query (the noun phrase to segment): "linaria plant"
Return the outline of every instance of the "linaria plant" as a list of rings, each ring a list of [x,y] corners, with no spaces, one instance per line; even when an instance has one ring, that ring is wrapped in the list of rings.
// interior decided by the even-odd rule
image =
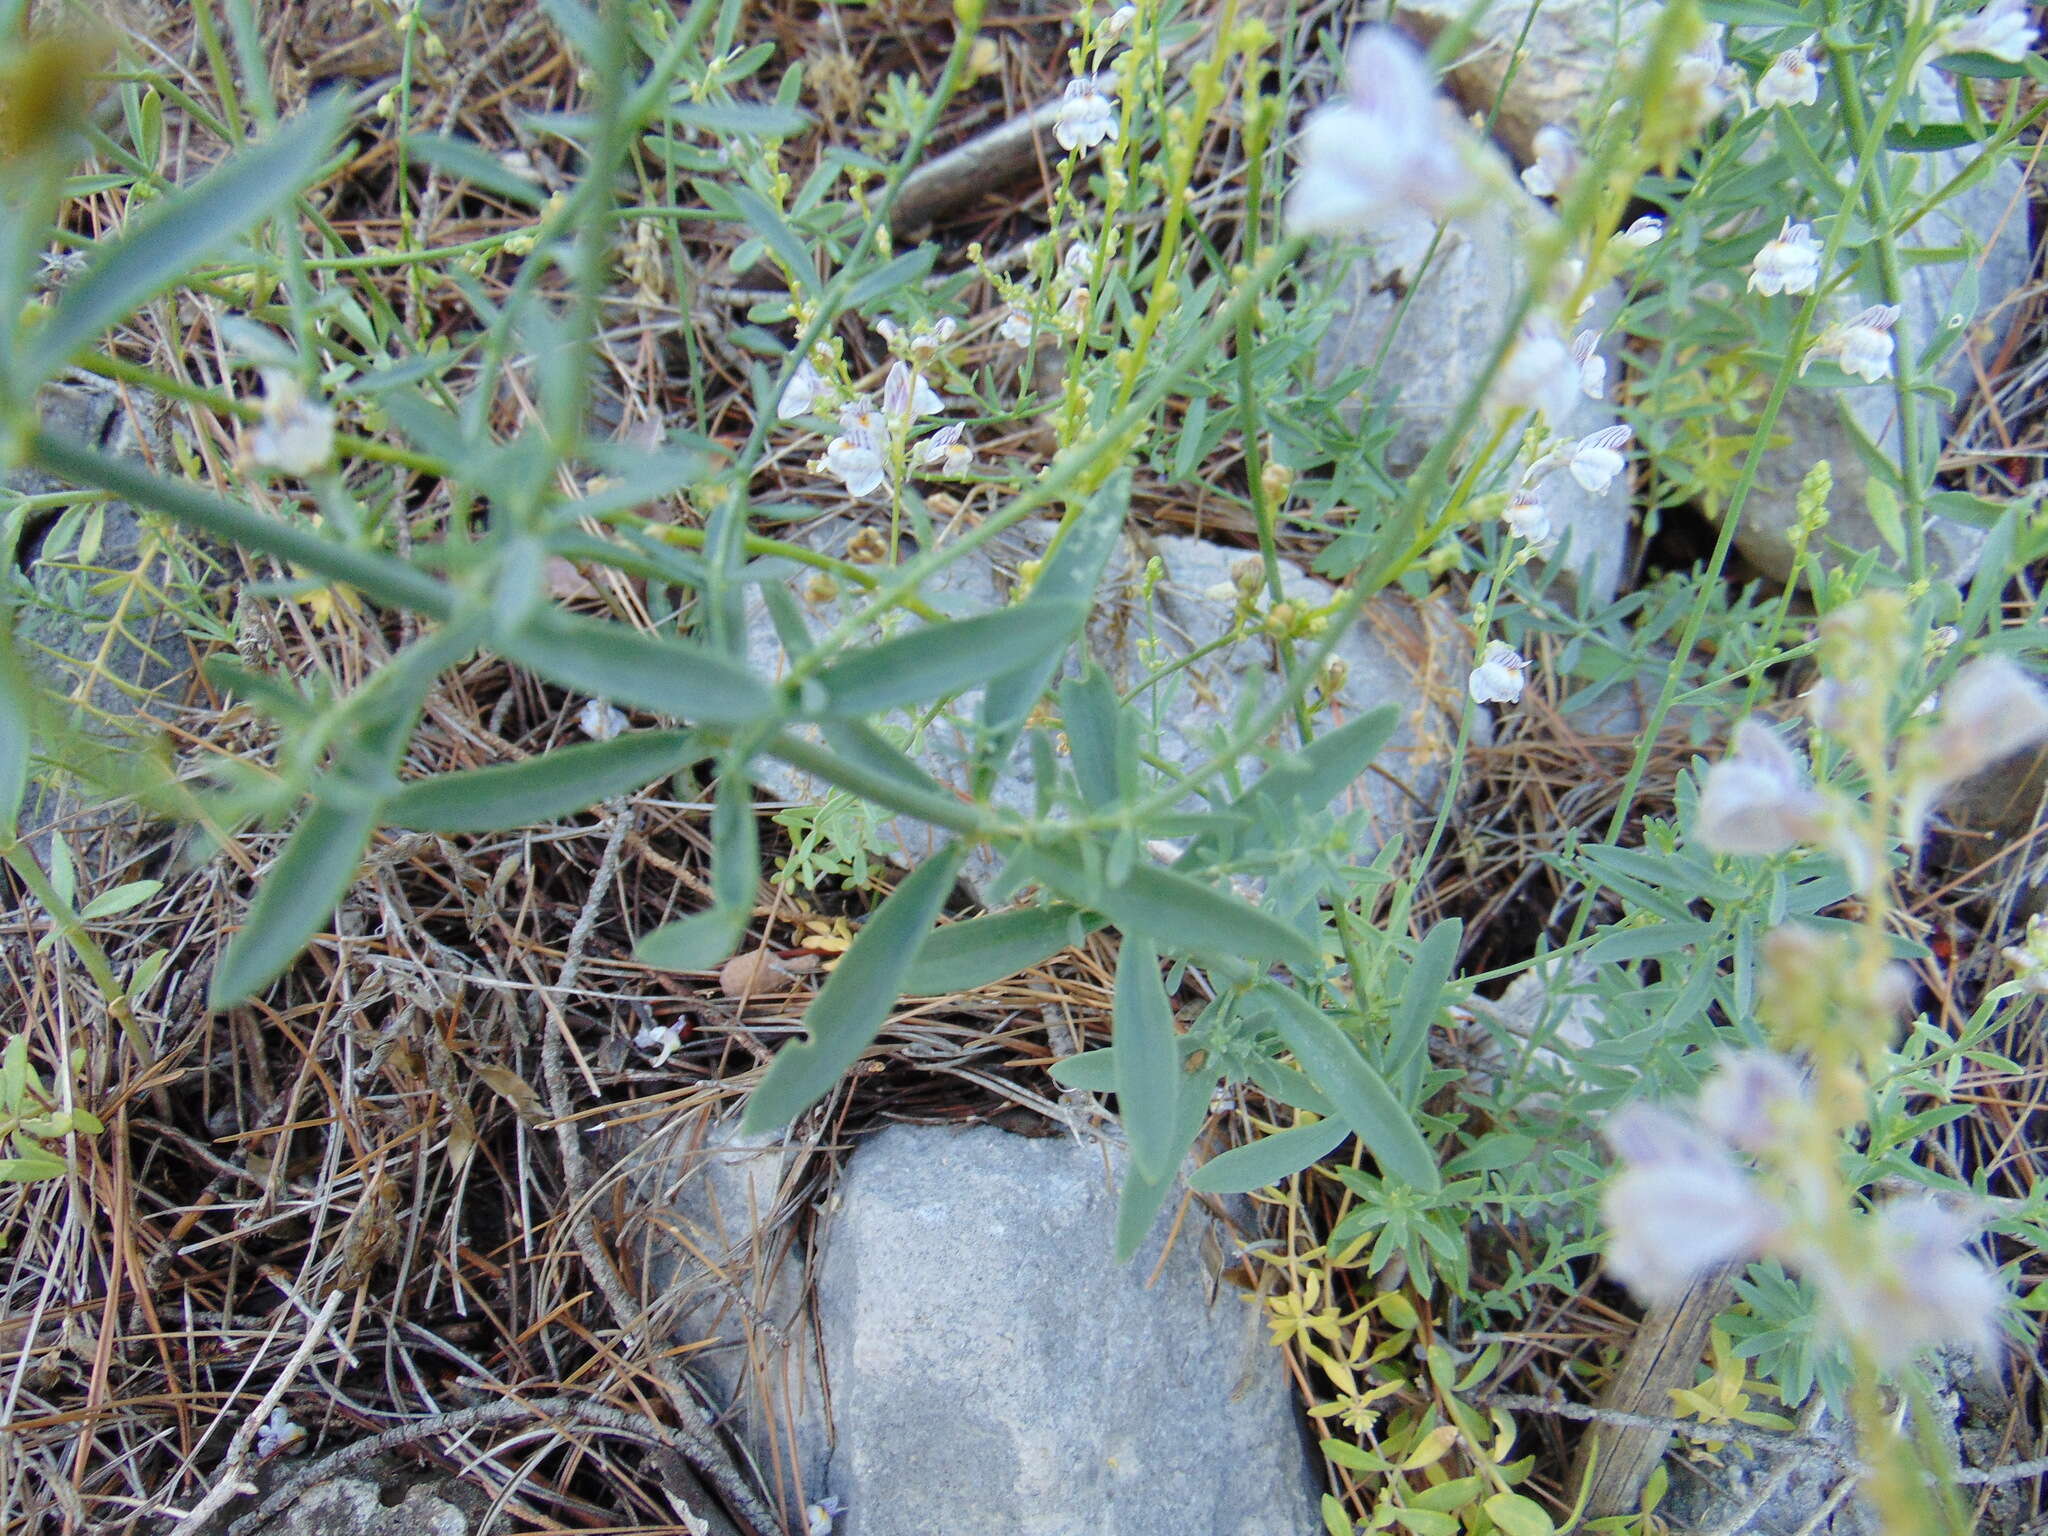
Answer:
[[[2005,577],[2048,552],[2041,520],[1937,483],[1940,374],[1966,323],[1930,335],[1909,302],[1910,234],[2018,145],[2041,111],[2009,83],[2037,74],[2026,7],[1755,0],[1658,8],[1580,120],[1541,125],[1519,170],[1439,77],[1466,46],[1461,22],[1429,50],[1382,24],[1284,37],[1242,0],[1077,7],[1041,142],[1050,183],[1027,240],[958,250],[892,220],[942,123],[991,56],[981,0],[956,0],[937,71],[863,83],[748,41],[744,0],[549,0],[580,98],[505,154],[416,123],[410,64],[431,33],[410,7],[400,83],[282,105],[252,0],[201,7],[221,96],[219,163],[180,184],[160,172],[167,84],[149,61],[49,38],[27,50],[53,88],[0,95],[0,458],[78,490],[5,507],[8,554],[51,512],[42,558],[93,543],[98,504],[118,498],[275,576],[247,601],[296,603],[315,638],[360,623],[391,649],[376,670],[297,676],[218,618],[206,683],[264,724],[261,754],[123,758],[106,779],[244,854],[248,900],[208,979],[212,1007],[242,1007],[286,975],[393,833],[442,846],[595,813],[625,841],[631,796],[667,783],[702,814],[709,876],[633,937],[649,968],[782,979],[766,943],[756,788],[784,770],[819,790],[779,813],[778,899],[836,881],[863,900],[801,1025],[749,1079],[746,1131],[826,1123],[906,997],[973,992],[1113,933],[1111,1043],[1058,1061],[1061,1086],[1115,1095],[1127,1145],[1115,1244],[1135,1254],[1205,1130],[1233,1131],[1187,1182],[1286,1204],[1288,1237],[1246,1262],[1274,1333],[1311,1365],[1326,1454],[1352,1478],[1322,1505],[1327,1529],[1544,1536],[1575,1517],[1520,1491],[1533,1469],[1493,1391],[1502,1346],[1456,1355],[1457,1328],[1505,1324],[1606,1269],[1651,1302],[1718,1266],[1757,1261],[1722,1339],[1795,1403],[1817,1382],[1854,1410],[1885,1513],[1904,1532],[1939,1502],[1892,1442],[1886,1391],[1927,1344],[1996,1352],[2015,1325],[1981,1231],[2031,1240],[2032,1222],[1913,1161],[1928,1095],[2048,973],[2042,932],[2013,935],[2006,981],[1953,1039],[1922,1018],[1894,963],[1914,942],[1902,891],[1943,795],[1990,760],[2048,735],[2037,654],[2002,625]],[[1388,353],[1333,369],[1319,354],[1337,273],[1391,213],[1423,213],[1432,235],[1398,297],[1392,339],[1435,261],[1505,217],[1514,248],[1482,356],[1402,472],[1389,468]],[[1461,819],[1488,732],[1602,707],[1633,691],[1644,705],[1593,792],[1605,825],[1538,828],[1514,858],[1556,889],[1535,944],[1476,975],[1465,918],[1439,910],[1489,833]],[[16,832],[35,780],[95,755],[79,717],[0,642],[0,852],[141,1062],[164,1052],[142,1004],[165,961],[125,962],[101,927],[159,893],[153,880],[83,894],[65,842]],[[1836,468],[1805,465],[1789,582],[1730,590],[1732,543],[1793,391],[1884,390],[1904,430],[1870,449],[1868,508],[1895,549],[1843,557],[1825,537]],[[1165,728],[1194,692],[1140,514],[1223,507],[1245,546],[1200,602],[1265,660],[1187,757],[1165,750]],[[1552,579],[1591,555],[1566,508],[1611,493],[1718,516],[1710,556],[1610,602]],[[427,772],[438,691],[489,659],[561,710],[560,746],[527,759]],[[1344,707],[1347,635],[1394,596],[1449,619],[1420,642],[1441,666],[1428,708]],[[183,412],[168,450],[142,463],[46,425],[38,393],[80,368]],[[597,425],[593,386],[621,308],[651,318],[680,400],[637,436]],[[1398,732],[1441,706],[1446,782],[1406,836],[1382,837],[1354,793]],[[16,1178],[49,1176],[60,1142],[99,1125],[8,1046]],[[326,215],[378,135],[403,189],[396,248],[349,249]],[[1521,970],[1568,993],[1583,967],[1600,1029],[1498,1026],[1486,990]],[[1936,510],[1987,528],[1981,577],[1960,595],[1931,572],[1924,526]],[[448,250],[421,242],[417,186],[491,210],[494,232]],[[217,340],[175,368],[123,329],[153,306]],[[1112,679],[1090,651],[1097,608],[1129,616],[1145,676]],[[1714,765],[1671,786],[1657,743],[1735,718]],[[613,1043],[650,1074],[689,1057],[681,1026],[644,1021]],[[1762,707],[1777,678],[1820,654],[1803,735]],[[865,105],[809,166],[793,149],[834,89]],[[998,596],[971,574],[1011,535],[1032,548]],[[1512,1256],[1480,1281],[1471,1234],[1507,1231]],[[966,911],[956,884],[972,859],[990,908]],[[1336,1213],[1319,1233],[1295,1218],[1321,1189]],[[118,218],[71,218],[82,195],[113,196]],[[1624,416],[1589,433],[1571,423],[1591,400]],[[1295,556],[1330,584],[1304,600]],[[1599,1122],[1620,1169],[1588,1155]],[[1964,153],[1946,181],[1911,172]]]

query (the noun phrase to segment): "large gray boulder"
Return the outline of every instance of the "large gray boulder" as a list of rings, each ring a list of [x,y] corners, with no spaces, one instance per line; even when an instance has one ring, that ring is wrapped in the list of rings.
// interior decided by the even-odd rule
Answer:
[[[1158,1256],[1171,1213],[1133,1264],[1117,1265],[1111,1254],[1118,1156],[1062,1138],[1028,1139],[983,1126],[963,1131],[895,1125],[864,1142],[848,1166],[818,1275],[818,1309],[837,1433],[828,1482],[844,1506],[844,1536],[1185,1536],[1301,1536],[1318,1528],[1319,1492],[1282,1358],[1262,1337],[1258,1311],[1227,1287],[1213,1295],[1198,1252],[1211,1217],[1196,1206],[1161,1267]]]

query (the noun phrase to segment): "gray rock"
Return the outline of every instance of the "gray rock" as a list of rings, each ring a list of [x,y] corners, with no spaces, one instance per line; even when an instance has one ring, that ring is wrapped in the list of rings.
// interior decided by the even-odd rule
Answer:
[[[2033,259],[2020,165],[2008,159],[1976,185],[1944,204],[1901,236],[1902,261],[1910,251],[1982,245],[1975,259],[1906,265],[1900,328],[1905,347],[1917,356],[1938,334],[1963,331],[1963,343],[1937,371],[1934,381],[1965,399],[1975,386],[1976,367],[1997,352],[2018,309],[2009,301],[2028,281]],[[1899,462],[1901,437],[1895,390],[1887,382],[1838,390],[1794,388],[1788,395],[1776,430],[1791,440],[1766,454],[1743,513],[1736,545],[1756,566],[1782,580],[1791,569],[1798,486],[1815,461],[1826,458],[1834,475],[1829,522],[1821,538],[1856,551],[1888,548],[1867,506],[1871,476],[1857,439],[1876,443],[1890,463]],[[1986,536],[1983,529],[1935,515],[1925,522],[1928,571],[1939,580],[1961,581],[1972,573]],[[1975,157],[1966,150],[1895,157],[1913,172],[1908,198],[1929,195],[1965,170]],[[1955,121],[1958,116],[1954,95],[1943,87],[1929,87],[1940,92],[1926,109],[1929,122]],[[1833,313],[1843,319],[1876,297],[1844,298]],[[1975,267],[1973,298],[1969,276]]]
[[[178,616],[157,594],[171,580],[166,546],[125,503],[93,504],[83,497],[78,505],[28,519],[15,556],[27,573],[13,628],[18,652],[51,695],[62,702],[84,748],[60,754],[74,771],[90,772],[102,749],[133,747],[156,727],[151,711],[181,699],[193,658]],[[121,391],[93,381],[49,386],[39,400],[43,425],[114,454],[140,458],[158,442],[155,426],[131,413]],[[20,825],[32,835],[59,823],[82,834],[110,828],[122,818],[86,808],[86,802],[69,793],[32,787]],[[31,469],[8,475],[3,489],[24,496],[58,495],[69,488]]]
[[[1385,451],[1386,467],[1398,476],[1412,471],[1446,430],[1461,402],[1492,356],[1517,292],[1526,280],[1526,234],[1545,214],[1518,188],[1511,195],[1447,226],[1436,256],[1423,266],[1437,227],[1426,215],[1409,208],[1392,211],[1355,245],[1332,244],[1326,258],[1339,264],[1328,310],[1331,318],[1318,349],[1317,377],[1324,381],[1380,363],[1379,373],[1364,386],[1365,397],[1389,416],[1394,433]],[[1551,473],[1540,484],[1541,499],[1566,547],[1552,563],[1599,603],[1613,599],[1623,566],[1631,521],[1626,475],[1595,495],[1564,473]],[[1574,440],[1618,423],[1617,413],[1604,403],[1583,398],[1558,434]],[[1598,310],[1583,322],[1591,329],[1603,327]]]
[[[837,1436],[828,1482],[845,1507],[844,1536],[1183,1536],[1299,1536],[1318,1528],[1318,1491],[1282,1359],[1261,1337],[1258,1313],[1228,1290],[1211,1301],[1198,1251],[1207,1215],[1194,1208],[1154,1284],[1147,1286],[1171,1213],[1133,1264],[1113,1262],[1112,1158],[1063,1138],[1027,1139],[984,1126],[964,1131],[893,1126],[865,1141],[850,1161],[820,1266],[818,1298]]]
[[[1440,610],[1422,610],[1390,594],[1371,605],[1336,649],[1348,675],[1325,719],[1337,723],[1391,700],[1405,707],[1400,729],[1358,788],[1374,815],[1374,835],[1361,858],[1422,813],[1433,814],[1457,720],[1469,648]],[[1231,583],[1233,566],[1248,553],[1187,536],[1127,541],[1113,557],[1087,628],[1087,652],[1125,689],[1165,665],[1220,640],[1231,628],[1234,605],[1211,590]],[[1272,641],[1251,635],[1205,655],[1145,695],[1154,751],[1177,769],[1205,759],[1248,688],[1270,699],[1279,669]],[[954,564],[924,595],[934,605],[962,615],[990,611],[1008,601],[1020,564],[1041,554],[1053,524],[1045,520],[1019,526]],[[941,718],[908,748],[923,769],[962,794],[969,788],[968,726]],[[898,817],[874,829],[873,844],[907,865],[927,858],[944,836],[921,823]],[[785,764],[762,762],[759,781],[768,795],[795,803],[816,803],[828,788]],[[750,613],[749,662],[757,671],[778,672],[783,650],[762,603]],[[1036,793],[1021,752],[993,789],[995,802],[1024,814],[1032,811]],[[1329,585],[1289,564],[1282,586],[1289,601],[1318,608],[1335,596]],[[998,872],[996,862],[984,851],[970,859],[964,879],[979,894]],[[814,631],[838,623],[851,599],[841,596],[809,610]],[[813,545],[837,553],[852,529],[844,524],[813,530]],[[1148,598],[1142,586],[1147,560],[1156,555],[1165,573]],[[887,725],[907,731],[910,717],[898,714]]]
[[[821,1495],[830,1441],[814,1331],[804,1301],[804,1262],[799,1227],[803,1167],[778,1134],[741,1139],[734,1120],[698,1114],[678,1119],[642,1141],[626,1144],[617,1170],[631,1192],[632,1215],[619,1234],[620,1249],[640,1277],[657,1328],[690,1350],[686,1364],[707,1390],[715,1416],[739,1437],[770,1495],[795,1507]]]
[[[436,1479],[387,1459],[374,1466],[371,1475],[349,1474],[319,1483],[258,1529],[262,1536],[469,1536],[481,1526],[478,1491],[448,1479]]]
[[[1576,128],[1597,101],[1624,46],[1643,37],[1660,8],[1653,0],[1546,0],[1530,18],[1530,7],[1515,0],[1495,0],[1473,19],[1471,36],[1449,71],[1447,82],[1468,112],[1489,112],[1499,94],[1526,24],[1528,31],[1524,52],[1495,121],[1495,131],[1526,164],[1535,132],[1549,122]],[[1396,0],[1391,11],[1398,26],[1428,43],[1472,8],[1462,0]]]
[[[1936,844],[1942,867],[1957,875],[1984,867],[1988,882],[2005,883],[2018,873],[2007,857],[2017,851],[2025,862],[2024,883],[2035,886],[2048,878],[2048,839],[2033,837],[2037,829],[2048,824],[2048,747],[2026,750],[1990,767],[1955,786],[1943,798],[1939,807],[1944,837]]]

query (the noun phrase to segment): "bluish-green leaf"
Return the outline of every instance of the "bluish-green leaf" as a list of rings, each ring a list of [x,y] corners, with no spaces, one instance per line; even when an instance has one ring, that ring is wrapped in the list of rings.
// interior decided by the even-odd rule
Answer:
[[[1213,1194],[1241,1194],[1278,1185],[1331,1153],[1350,1133],[1349,1125],[1337,1118],[1306,1123],[1263,1137],[1247,1145],[1227,1151],[1207,1163],[1190,1179],[1190,1187],[1198,1192]]]
[[[1399,706],[1383,705],[1315,738],[1309,745],[1274,762],[1230,807],[1238,826],[1251,827],[1276,817],[1282,820],[1319,813],[1363,775],[1373,758],[1383,749],[1399,723]],[[1196,838],[1177,862],[1179,868],[1201,867],[1227,855],[1237,840],[1225,829]]]
[[[1115,1086],[1115,1053],[1113,1047],[1083,1051],[1054,1062],[1047,1073],[1064,1088],[1099,1094],[1113,1093]]]
[[[1077,604],[1083,618],[1117,544],[1128,510],[1133,475],[1127,469],[1116,472],[1070,522],[1045,558],[1041,572],[1021,607],[1065,605],[1068,612]],[[1061,647],[1023,667],[991,682],[983,695],[982,714],[991,760],[1002,761],[1014,747],[1017,735],[1046,690],[1066,649]],[[1077,632],[1083,619],[1075,618],[1074,627]]]
[[[1438,1014],[1444,988],[1451,978],[1462,937],[1462,921],[1449,917],[1435,924],[1422,939],[1392,1018],[1386,1060],[1389,1073],[1411,1101],[1419,1085],[1421,1067],[1426,1060],[1428,1036]]]
[[[1756,26],[1782,28],[1798,28],[1809,32],[1813,30],[1813,21],[1796,7],[1773,0],[1702,0],[1700,14],[1706,21],[1727,26]]]
[[[923,627],[835,659],[814,676],[828,700],[824,712],[837,717],[861,716],[953,695],[1028,666],[1061,649],[1082,618],[1078,605],[1040,605],[1028,603],[958,621]]]
[[[758,829],[750,780],[742,764],[728,759],[721,773],[713,803],[711,908],[653,930],[636,943],[633,956],[643,963],[677,971],[702,971],[718,966],[731,956],[743,937],[754,910],[760,879]]]
[[[0,609],[0,845],[13,841],[19,810],[26,793],[33,736],[33,684],[15,654],[6,613]]]
[[[1433,1154],[1410,1114],[1384,1080],[1329,1016],[1287,988],[1263,983],[1256,996],[1270,1005],[1272,1021],[1309,1078],[1325,1093],[1387,1174],[1431,1195],[1440,1188],[1440,1176]]]
[[[1602,934],[1585,952],[1584,961],[1589,964],[1609,964],[1668,955],[1688,946],[1710,940],[1718,930],[1715,924],[1694,920],[1687,920],[1611,929]]]
[[[863,312],[878,300],[923,281],[933,266],[938,250],[937,246],[927,243],[899,255],[863,277],[851,286],[842,307],[847,312]]]
[[[664,116],[675,125],[714,134],[721,139],[733,137],[753,138],[788,137],[802,132],[812,121],[811,114],[798,107],[776,103],[728,102],[681,102],[664,108]]]
[[[1118,795],[1118,723],[1121,707],[1116,690],[1101,667],[1091,664],[1082,676],[1065,681],[1059,689],[1061,716],[1068,744],[1069,756],[1083,801],[1090,806],[1105,806],[1115,803]]]
[[[739,215],[772,250],[795,282],[807,292],[815,293],[817,286],[816,269],[807,245],[776,209],[751,188],[740,184],[728,184],[722,189]]]
[[[1983,141],[1989,132],[1981,133],[1963,123],[1924,123],[1916,127],[1896,122],[1885,130],[1885,146],[1894,151],[1908,153],[1936,153],[1971,147]]]
[[[920,866],[883,902],[856,937],[805,1014],[806,1038],[783,1047],[750,1097],[741,1122],[742,1135],[784,1126],[828,1093],[876,1037],[898,999],[922,937],[935,920],[951,890],[967,850],[957,842]]]
[[[1126,1167],[1118,1208],[1114,1253],[1119,1262],[1128,1262],[1143,1245],[1162,1207],[1179,1185],[1178,1170],[1187,1150],[1192,1146],[1206,1120],[1216,1078],[1213,1073],[1181,1073],[1178,1080],[1178,1111],[1171,1140],[1173,1148],[1167,1172],[1159,1178],[1148,1178],[1133,1164]]]
[[[405,785],[387,804],[384,818],[389,825],[436,833],[483,832],[549,824],[613,797],[635,791],[678,768],[691,754],[695,737],[684,731],[645,731],[555,748],[518,763],[445,773]]]
[[[103,248],[86,272],[64,286],[56,308],[33,334],[28,367],[32,379],[49,378],[110,327],[287,204],[319,169],[347,117],[346,98],[338,94],[321,98],[262,142],[243,149],[215,170],[139,215],[114,243]]]
[[[1117,1093],[1125,1132],[1137,1171],[1150,1180],[1171,1173],[1181,1150],[1173,1146],[1179,1098],[1180,1054],[1171,1006],[1161,980],[1157,951],[1143,937],[1125,936],[1116,968],[1112,1019]]]
[[[1073,903],[1101,912],[1125,932],[1142,934],[1176,953],[1232,955],[1262,963],[1283,962],[1301,971],[1314,971],[1320,960],[1314,949],[1302,935],[1261,910],[1183,874],[1143,863],[1134,866],[1123,881],[1112,886],[1091,878],[1079,854],[1071,848],[1043,848],[1028,855],[1028,867]]]
[[[935,928],[926,936],[903,985],[907,995],[942,996],[967,992],[1019,973],[1082,941],[1085,925],[1074,908],[1057,906],[1027,908],[979,917]]]
[[[408,155],[454,179],[524,206],[537,208],[543,205],[548,194],[535,180],[519,175],[473,141],[432,134],[408,134],[402,141]]]
[[[220,958],[210,988],[210,1007],[221,1010],[249,999],[284,971],[322,924],[329,919],[352,883],[378,819],[374,807],[343,807],[317,801],[289,837],[285,847],[262,880],[242,926]]]
[[[762,722],[778,714],[780,700],[770,686],[737,663],[686,642],[647,635],[620,624],[576,616],[544,606],[501,641],[505,652],[512,661],[570,690],[702,724],[743,725]]]

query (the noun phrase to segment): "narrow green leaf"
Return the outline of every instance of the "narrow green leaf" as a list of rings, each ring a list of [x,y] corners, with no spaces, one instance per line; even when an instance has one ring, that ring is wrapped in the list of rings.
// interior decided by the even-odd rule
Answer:
[[[445,135],[408,133],[402,141],[407,154],[456,180],[524,206],[538,208],[546,202],[547,193],[538,183],[514,172],[474,142]]]
[[[1206,1121],[1216,1079],[1211,1073],[1182,1073],[1178,1081],[1178,1112],[1170,1143],[1172,1149],[1166,1174],[1156,1179],[1146,1177],[1134,1163],[1126,1167],[1117,1216],[1114,1254],[1119,1262],[1128,1262],[1142,1247],[1162,1207],[1179,1186],[1178,1167]]]
[[[242,926],[221,957],[210,986],[210,1007],[221,1010],[247,1000],[283,972],[318,928],[330,918],[353,880],[378,819],[374,808],[342,808],[316,801],[264,878]]]
[[[1061,716],[1069,747],[1069,755],[1083,800],[1091,806],[1115,804],[1118,793],[1118,716],[1121,705],[1113,685],[1101,667],[1091,664],[1083,674],[1062,684],[1059,691]]]
[[[26,793],[33,738],[33,684],[15,653],[6,611],[0,609],[0,846],[13,841],[20,809]]]
[[[1161,981],[1157,951],[1143,937],[1125,936],[1116,969],[1112,1020],[1117,1091],[1124,1128],[1136,1169],[1148,1179],[1159,1179],[1173,1172],[1176,1149],[1172,1146],[1179,1099],[1180,1054],[1171,1005]]]
[[[1510,1492],[1503,1492],[1486,1499],[1481,1507],[1505,1536],[1551,1536],[1555,1529],[1554,1523],[1543,1507],[1527,1497]]]
[[[778,712],[779,702],[771,687],[739,664],[694,645],[641,633],[618,623],[590,619],[543,606],[500,642],[508,658],[569,690],[703,724],[746,725],[768,720]]]
[[[1256,994],[1272,1006],[1272,1021],[1310,1079],[1330,1097],[1338,1112],[1388,1174],[1432,1195],[1442,1186],[1435,1158],[1417,1126],[1384,1080],[1329,1016],[1287,988],[1263,983]]]
[[[1019,973],[1082,941],[1085,926],[1079,914],[1069,906],[1032,907],[970,919],[935,928],[927,934],[903,985],[906,995],[941,996],[968,992]]]
[[[1128,511],[1133,476],[1127,469],[1113,475],[1069,524],[1045,559],[1038,578],[1021,606],[1079,605],[1084,618],[1122,531]],[[988,736],[987,761],[1006,760],[1022,727],[1045,692],[1065,651],[1060,648],[1024,667],[991,681],[982,698],[982,721]],[[1074,628],[1078,632],[1083,618],[1074,619]]]
[[[1328,1119],[1295,1126],[1226,1152],[1208,1162],[1190,1179],[1190,1187],[1199,1192],[1214,1194],[1241,1194],[1278,1185],[1333,1152],[1350,1134],[1349,1126],[1341,1119]]]
[[[842,308],[846,312],[862,312],[877,301],[903,289],[922,282],[931,270],[938,252],[937,245],[926,243],[895,257],[854,283],[848,292]]]
[[[753,189],[742,184],[730,183],[723,190],[741,217],[770,248],[795,282],[808,293],[815,293],[817,288],[816,270],[808,247],[777,211]]]
[[[760,859],[752,787],[743,765],[729,758],[720,776],[712,808],[712,907],[648,933],[635,945],[634,956],[643,963],[677,971],[705,971],[723,963],[740,944],[753,913],[760,880]]]
[[[1718,930],[1716,924],[1695,920],[1667,921],[1640,927],[1627,927],[1608,930],[1589,947],[1584,956],[1586,964],[1609,964],[1668,955],[1689,945],[1709,941]]]
[[[153,899],[164,887],[161,880],[138,880],[124,883],[103,893],[88,904],[79,914],[83,920],[96,920],[120,914]]]
[[[879,1032],[898,998],[923,934],[931,927],[952,888],[967,849],[957,842],[920,866],[885,900],[860,931],[805,1014],[806,1039],[783,1047],[750,1097],[741,1122],[742,1135],[784,1126],[824,1096],[856,1061]]]
[[[1113,1047],[1085,1051],[1058,1060],[1048,1069],[1049,1075],[1064,1088],[1099,1094],[1113,1092],[1115,1087],[1115,1053]]]
[[[678,126],[700,130],[721,137],[788,137],[802,132],[812,121],[811,114],[798,107],[776,103],[730,102],[680,102],[664,108],[665,119]]]
[[[1937,62],[1939,69],[1948,74],[1983,78],[2008,79],[2025,77],[2029,72],[2025,63],[2009,62],[1994,55],[1978,52],[1943,55]]]
[[[1982,142],[1983,136],[1964,123],[1925,123],[1915,127],[1896,123],[1888,127],[1885,134],[1886,147],[1895,151],[1910,153],[1934,153],[1966,148]]]
[[[425,832],[447,833],[483,832],[549,824],[613,797],[634,791],[681,766],[693,751],[696,737],[685,731],[644,731],[556,748],[522,762],[447,773],[406,784],[388,803],[384,814],[387,824]]]
[[[1078,605],[1025,604],[958,621],[923,627],[833,660],[814,676],[828,701],[821,713],[837,717],[861,716],[953,695],[1039,661],[1064,645],[1082,617]]]
[[[1799,29],[1811,32],[1813,21],[1795,7],[1775,0],[1703,0],[1700,9],[1701,16],[1709,22],[1730,26],[1755,26]]]
[[[1109,886],[1091,878],[1078,852],[1070,848],[1035,849],[1026,860],[1029,869],[1073,903],[1101,912],[1125,932],[1144,934],[1173,952],[1234,955],[1262,963],[1283,962],[1300,971],[1315,971],[1319,958],[1304,936],[1259,909],[1179,873],[1142,863],[1135,865],[1121,883]]]
[[[1308,746],[1273,763],[1230,807],[1235,826],[1249,828],[1271,819],[1285,820],[1319,813],[1358,780],[1395,732],[1401,714],[1397,705],[1383,705],[1315,738]],[[1238,841],[1226,828],[1199,836],[1176,862],[1176,868],[1196,869],[1228,856]]]
[[[1449,917],[1435,924],[1421,941],[1390,1023],[1390,1037],[1386,1060],[1388,1072],[1412,1101],[1419,1084],[1421,1069],[1426,1060],[1428,1036],[1438,1014],[1444,988],[1451,979],[1462,936],[1462,921]]]
[[[321,165],[347,117],[347,97],[338,93],[319,99],[263,142],[243,149],[218,168],[144,212],[79,277],[65,285],[56,308],[32,335],[29,373],[35,380],[52,376],[107,329],[291,201]]]

